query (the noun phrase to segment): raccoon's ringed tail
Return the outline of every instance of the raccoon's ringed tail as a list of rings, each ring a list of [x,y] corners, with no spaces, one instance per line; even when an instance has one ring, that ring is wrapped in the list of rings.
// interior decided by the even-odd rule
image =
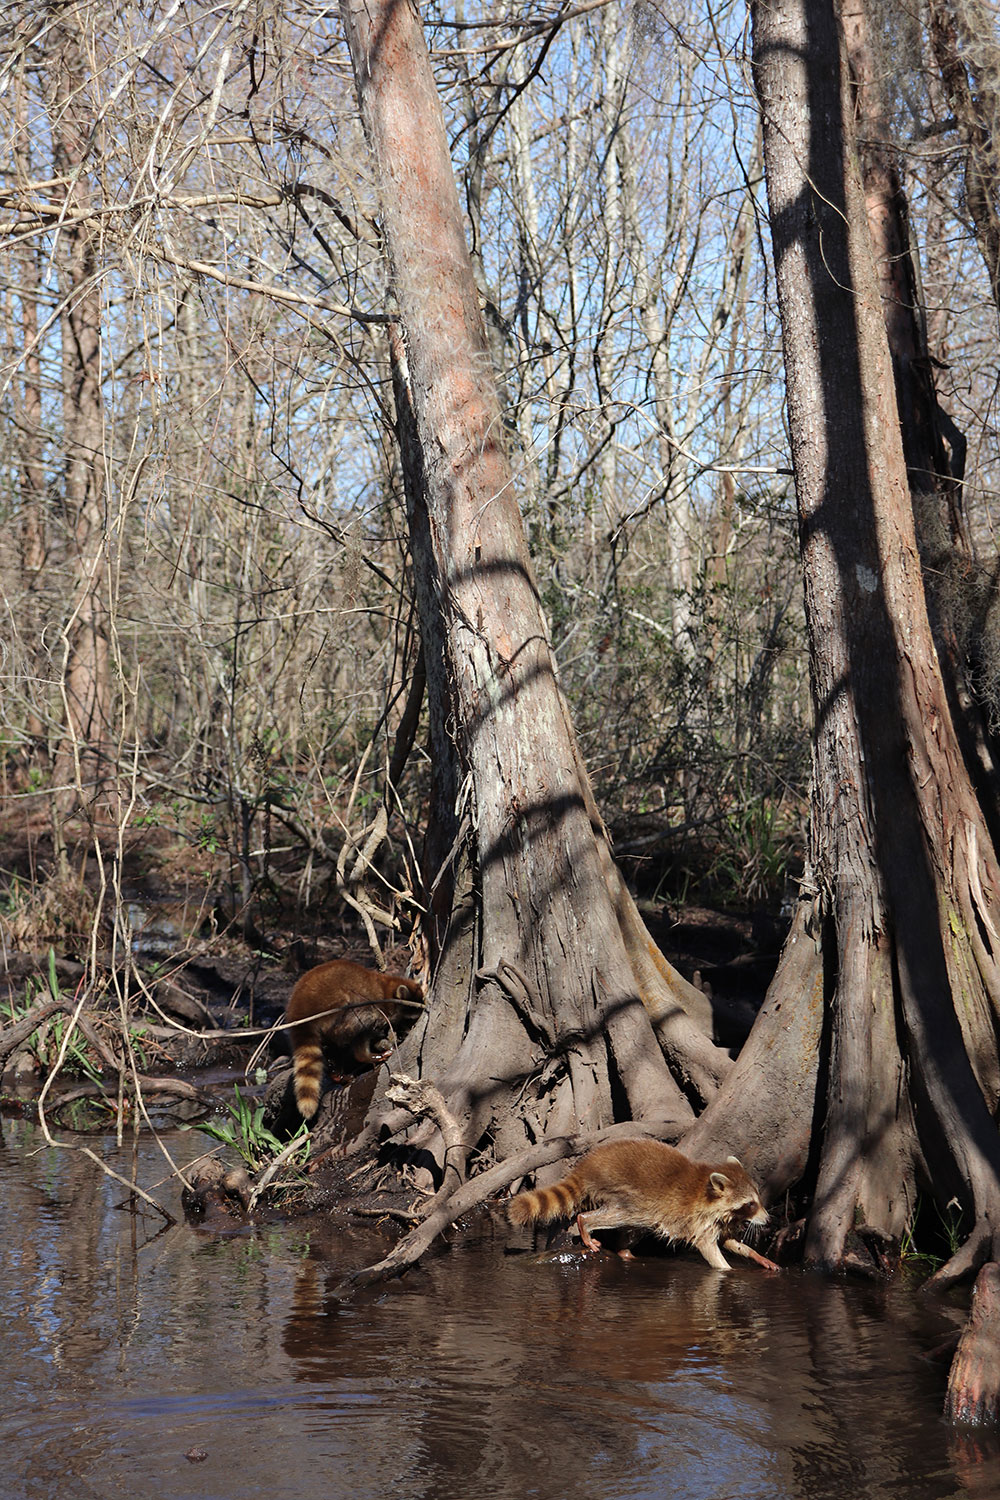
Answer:
[[[322,1048],[315,1044],[305,1044],[296,1049],[294,1057],[294,1089],[296,1104],[302,1118],[308,1120],[316,1114],[319,1104],[324,1062]]]
[[[513,1224],[522,1225],[534,1222],[546,1223],[558,1218],[570,1218],[578,1205],[579,1197],[574,1180],[570,1177],[546,1188],[529,1191],[517,1195],[508,1206],[508,1219]]]

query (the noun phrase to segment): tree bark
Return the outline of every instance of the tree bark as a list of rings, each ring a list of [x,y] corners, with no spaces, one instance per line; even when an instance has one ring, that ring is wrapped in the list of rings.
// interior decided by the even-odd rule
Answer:
[[[1000,1422],[1000,1398],[996,1372],[1000,1362],[1000,1266],[990,1262],[980,1271],[974,1288],[969,1322],[960,1340],[950,1371],[945,1410],[949,1420],[974,1425],[994,1425]]]
[[[996,840],[1000,785],[996,739],[989,714],[977,698],[977,682],[984,654],[984,624],[974,598],[982,586],[983,569],[976,561],[962,500],[966,439],[939,404],[929,347],[918,254],[910,226],[909,209],[887,118],[882,79],[872,54],[872,21],[867,0],[844,0],[843,21],[867,216],[891,359],[902,441],[932,629],[962,753]]]

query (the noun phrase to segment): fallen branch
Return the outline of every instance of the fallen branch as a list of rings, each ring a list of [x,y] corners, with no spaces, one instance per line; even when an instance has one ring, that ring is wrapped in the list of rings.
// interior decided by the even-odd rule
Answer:
[[[154,1078],[133,1074],[131,1067],[119,1058],[100,1033],[97,1013],[82,1008],[76,996],[71,1000],[64,996],[48,996],[39,999],[20,1020],[0,1031],[0,1075],[4,1070],[7,1061],[51,1015],[61,1012],[71,1017],[70,1031],[78,1030],[97,1055],[102,1066],[114,1074],[135,1077],[138,1086],[152,1092],[169,1093],[193,1100],[207,1108],[213,1107],[214,1101],[190,1083],[174,1078]],[[100,1083],[90,1088],[82,1087],[71,1094],[73,1098],[104,1092]],[[63,1094],[59,1104],[67,1103],[70,1096]]]
[[[124,1077],[135,1082],[141,1092],[168,1095],[197,1103],[204,1111],[214,1109],[217,1104],[215,1099],[187,1081],[174,1078],[160,1078],[131,1073],[129,1069],[123,1069]],[[57,1112],[70,1103],[83,1098],[117,1099],[117,1090],[110,1090],[98,1081],[77,1085],[62,1092],[53,1102],[53,1108]]]
[[[0,1031],[0,1073],[2,1073],[8,1058],[15,1052],[48,1017],[57,1012],[72,1010],[71,1003],[63,998],[49,995],[38,1000],[20,1020]]]
[[[441,1232],[462,1215],[481,1205],[488,1198],[525,1174],[573,1155],[580,1154],[609,1139],[643,1136],[666,1140],[678,1140],[686,1122],[674,1120],[657,1121],[631,1121],[613,1125],[599,1131],[552,1138],[490,1168],[450,1192],[443,1201],[438,1193],[425,1218],[381,1261],[349,1274],[334,1288],[333,1295],[341,1299],[366,1286],[395,1277],[415,1263]]]
[[[387,1207],[377,1208],[356,1208],[351,1210],[353,1217],[380,1220],[388,1218],[394,1218],[407,1225],[412,1225],[419,1222],[419,1215],[403,1210]]]

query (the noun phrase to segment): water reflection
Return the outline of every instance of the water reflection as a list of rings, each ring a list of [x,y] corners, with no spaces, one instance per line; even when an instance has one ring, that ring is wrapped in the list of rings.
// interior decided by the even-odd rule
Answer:
[[[404,1280],[341,1305],[331,1294],[345,1269],[377,1256],[388,1241],[375,1230],[336,1232],[327,1224],[291,1225],[222,1240],[123,1210],[124,1191],[77,1154],[42,1148],[30,1126],[9,1126],[0,1158],[0,1232],[5,1271],[0,1286],[6,1392],[0,1422],[5,1468],[0,1493],[12,1497],[266,1497],[449,1500],[453,1497],[675,1497],[679,1500],[843,1500],[929,1500],[1000,1495],[997,1441],[956,1438],[939,1419],[945,1372],[922,1357],[947,1327],[947,1312],[904,1291],[839,1284],[795,1273],[769,1278],[748,1265],[723,1276],[693,1259],[620,1261],[503,1254],[504,1234],[472,1250],[447,1251]],[[141,1146],[140,1179],[148,1188],[167,1171],[154,1147]],[[193,1134],[170,1146],[192,1156],[204,1141]]]

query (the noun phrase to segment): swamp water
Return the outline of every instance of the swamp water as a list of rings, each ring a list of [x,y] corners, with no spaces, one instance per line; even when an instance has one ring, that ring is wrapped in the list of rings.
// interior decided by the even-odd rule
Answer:
[[[220,1237],[122,1208],[127,1193],[79,1152],[46,1147],[31,1124],[5,1121],[0,1149],[0,1497],[4,1500],[189,1500],[490,1500],[670,1497],[674,1500],[923,1500],[952,1497],[1000,1500],[1000,1441],[949,1431],[940,1418],[946,1368],[923,1358],[959,1315],[904,1288],[835,1283],[793,1270],[777,1277],[740,1264],[726,1277],[694,1259],[503,1255],[504,1232],[487,1244],[446,1251],[401,1280],[339,1304],[329,1294],[344,1272],[381,1254],[390,1242],[373,1231],[343,1233],[314,1220]],[[146,1140],[139,1147],[138,1181],[179,1213],[179,1192],[158,1149]],[[167,1138],[181,1163],[203,1150],[205,1138],[194,1133]],[[93,1136],[85,1143],[125,1174],[132,1156]]]

